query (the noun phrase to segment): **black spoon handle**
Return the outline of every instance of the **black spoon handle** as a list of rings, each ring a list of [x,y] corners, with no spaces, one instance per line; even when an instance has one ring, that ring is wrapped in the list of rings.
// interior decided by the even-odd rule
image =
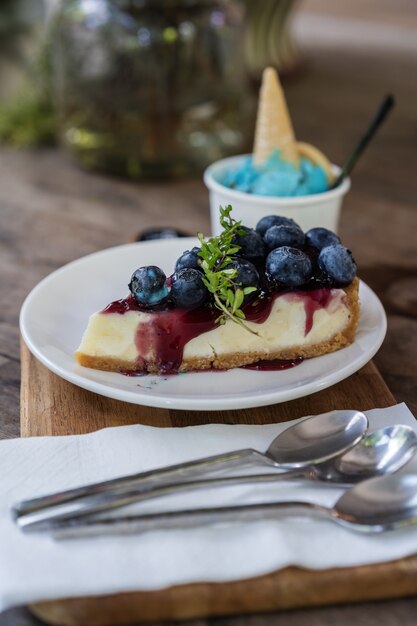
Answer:
[[[380,126],[395,103],[395,98],[391,95],[387,95],[381,104],[367,129],[350,155],[331,187],[332,189],[338,186],[343,180],[353,169],[358,159]]]

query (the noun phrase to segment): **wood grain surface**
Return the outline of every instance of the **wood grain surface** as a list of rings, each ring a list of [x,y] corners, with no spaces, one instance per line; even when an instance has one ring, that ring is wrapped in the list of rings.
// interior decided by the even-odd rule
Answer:
[[[74,598],[38,603],[30,608],[33,613],[49,623],[65,626],[106,626],[164,620],[175,620],[267,611],[412,595],[417,594],[417,556],[389,563],[372,566],[315,571],[292,567],[260,577],[229,583],[203,583],[177,586],[152,592],[138,592],[96,597]],[[72,385],[49,371],[33,357],[22,341],[21,433],[26,436],[80,434],[107,427],[136,423],[141,423],[158,427],[180,427],[215,422],[237,424],[241,423],[260,424],[285,421],[310,414],[315,414],[337,408],[369,408],[390,406],[396,402],[372,362],[351,377],[330,388],[309,396],[277,405],[236,411],[202,412],[155,409],[125,403],[100,396]]]
[[[353,186],[344,203],[341,225],[341,237],[354,252],[361,276],[379,295],[388,313],[388,335],[374,361],[398,401],[405,401],[417,416],[417,209],[417,178],[415,174],[417,134],[417,46],[416,42],[417,12],[414,0],[354,0],[344,3],[331,0],[303,0],[295,26],[305,61],[305,70],[286,83],[285,88],[297,136],[318,146],[336,163],[342,162],[379,101],[388,90],[396,95],[397,104],[393,114],[360,161],[354,174]],[[0,438],[19,436],[19,398],[20,374],[18,312],[25,296],[38,281],[58,267],[82,255],[130,240],[134,233],[149,226],[173,225],[191,233],[209,228],[207,191],[199,180],[159,184],[134,184],[81,171],[57,150],[16,152],[0,149]],[[357,626],[410,626],[416,623],[417,599],[288,611],[278,613],[192,622],[191,626],[206,626],[208,622],[229,626],[349,626],[353,623]],[[35,626],[40,623],[24,609],[17,608],[0,615],[0,626]]]

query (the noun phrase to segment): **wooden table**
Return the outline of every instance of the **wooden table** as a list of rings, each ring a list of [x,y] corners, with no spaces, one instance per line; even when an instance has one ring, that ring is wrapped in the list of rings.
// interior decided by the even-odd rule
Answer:
[[[389,321],[387,339],[374,360],[396,398],[405,402],[417,415],[417,242],[416,107],[417,93],[415,77],[417,73],[416,47],[410,39],[410,26],[404,18],[401,23],[405,37],[394,38],[395,32],[385,23],[376,27],[387,36],[385,49],[374,44],[374,33],[369,26],[369,45],[358,47],[346,29],[327,38],[321,36],[316,14],[305,13],[298,26],[301,32],[309,33],[308,70],[286,84],[286,90],[298,136],[321,147],[334,162],[341,162],[366,123],[372,110],[387,91],[392,91],[398,100],[396,110],[357,168],[352,190],[345,202],[341,228],[342,240],[353,249],[363,278],[379,295],[387,310]],[[24,297],[39,280],[59,266],[87,253],[124,242],[144,227],[172,225],[192,232],[209,229],[207,193],[199,180],[160,184],[134,184],[80,171],[57,150],[18,153],[0,150],[0,285],[2,296],[0,323],[0,437],[5,438],[19,436],[19,387],[20,379],[18,313]],[[236,626],[247,624],[285,626],[348,624],[410,625],[415,623],[417,598],[394,602],[289,612],[273,615],[212,620]],[[33,626],[38,622],[23,609],[14,609],[0,616],[0,626]]]

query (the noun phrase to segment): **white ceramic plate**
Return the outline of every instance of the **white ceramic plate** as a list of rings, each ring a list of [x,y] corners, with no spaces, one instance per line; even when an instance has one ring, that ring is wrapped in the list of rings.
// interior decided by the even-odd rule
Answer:
[[[127,377],[120,374],[84,368],[75,363],[73,354],[79,344],[90,314],[103,308],[110,302],[125,296],[131,274],[137,267],[150,264],[158,265],[170,274],[177,258],[185,250],[196,244],[192,238],[154,241],[119,246],[86,256],[63,267],[42,280],[31,292],[24,302],[20,317],[21,333],[29,349],[47,368],[68,381],[96,393],[123,401],[155,407],[191,410],[221,410],[247,408],[277,403],[308,395],[328,387],[346,378],[367,363],[378,350],[386,334],[386,318],[381,302],[368,286],[361,282],[360,293],[362,308],[361,319],[356,340],[352,345],[338,352],[307,360],[293,369],[268,372],[238,369],[221,372],[199,372],[168,376]]]

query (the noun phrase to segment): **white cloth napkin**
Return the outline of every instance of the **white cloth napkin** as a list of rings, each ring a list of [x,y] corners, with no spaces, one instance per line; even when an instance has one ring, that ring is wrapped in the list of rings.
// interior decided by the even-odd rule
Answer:
[[[16,501],[75,486],[239,448],[252,447],[262,451],[287,424],[275,424],[258,426],[214,424],[194,427],[162,429],[139,425],[105,429],[88,435],[0,441],[0,610],[24,603],[71,596],[94,595],[133,590],[148,590],[197,581],[228,581],[261,575],[292,564],[317,569],[358,565],[391,560],[417,552],[417,527],[376,536],[370,536],[353,532],[326,521],[288,518],[183,530],[158,531],[137,535],[93,538],[57,542],[47,535],[26,535],[17,529],[11,517],[10,508]],[[278,483],[274,485],[229,487],[209,492],[172,497],[166,502],[155,500],[141,504],[142,512],[182,506],[248,502],[272,499],[306,499],[332,505],[341,493],[340,489],[297,483]],[[407,424],[417,429],[416,422],[406,406],[402,404],[386,409],[367,411],[372,429],[395,423]],[[417,471],[417,459],[407,466]]]

